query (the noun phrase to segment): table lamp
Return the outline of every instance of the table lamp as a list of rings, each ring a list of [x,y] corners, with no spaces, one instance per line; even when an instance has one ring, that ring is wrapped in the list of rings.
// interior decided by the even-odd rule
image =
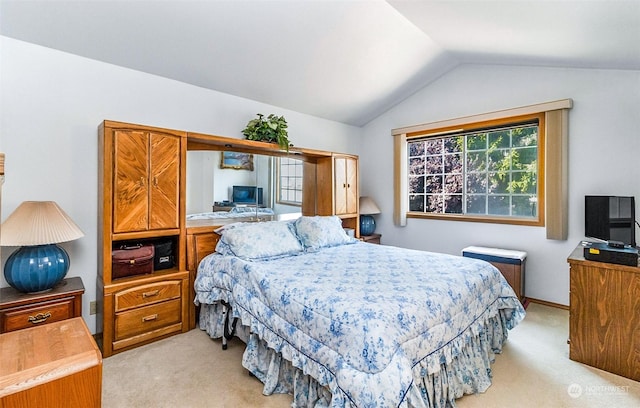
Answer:
[[[5,220],[1,227],[0,246],[21,246],[21,248],[11,254],[5,264],[4,275],[8,284],[19,291],[29,293],[48,291],[64,278],[69,268],[69,259],[67,251],[55,244],[75,240],[85,235],[63,210],[54,201],[25,201]]]
[[[375,214],[380,214],[381,212],[379,208],[373,200],[370,197],[364,196],[360,198],[359,206],[360,212],[360,235],[372,235],[375,230],[375,221],[372,215]]]

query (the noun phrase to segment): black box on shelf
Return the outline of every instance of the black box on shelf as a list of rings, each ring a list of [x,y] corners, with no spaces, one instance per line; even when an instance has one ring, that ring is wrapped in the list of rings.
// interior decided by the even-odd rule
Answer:
[[[154,260],[154,270],[161,270],[173,268],[175,266],[174,243],[174,239],[165,239],[163,240],[157,240],[153,243],[155,251]]]

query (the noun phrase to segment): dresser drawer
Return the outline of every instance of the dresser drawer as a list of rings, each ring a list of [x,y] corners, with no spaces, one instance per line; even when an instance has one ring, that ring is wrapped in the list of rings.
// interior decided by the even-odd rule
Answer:
[[[4,309],[0,314],[1,332],[7,332],[26,328],[67,319],[74,317],[74,297],[70,297],[47,302],[42,302],[35,305],[31,305]]]
[[[181,294],[181,280],[172,280],[138,286],[134,288],[121,291],[114,295],[114,304],[116,313],[143,306],[180,298]]]
[[[176,323],[181,323],[181,299],[177,299],[138,308],[115,314],[115,339],[116,341],[151,332]]]

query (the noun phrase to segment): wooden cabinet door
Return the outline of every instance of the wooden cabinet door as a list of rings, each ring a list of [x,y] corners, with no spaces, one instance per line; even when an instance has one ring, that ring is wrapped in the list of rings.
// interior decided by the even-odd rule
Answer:
[[[151,133],[150,138],[150,175],[149,224],[148,229],[152,229],[179,228],[179,196],[180,166],[180,138],[173,136]]]
[[[346,157],[336,157],[334,160],[334,167],[335,177],[334,181],[335,195],[335,215],[356,213],[358,196],[357,181],[357,162],[355,159]]]
[[[146,230],[148,225],[148,181],[149,167],[148,155],[149,149],[148,134],[142,131],[126,130],[114,130],[114,143],[113,220],[113,232],[115,233]]]
[[[335,193],[334,202],[335,214],[343,214],[347,212],[346,203],[347,182],[346,175],[346,160],[343,158],[334,158],[334,189]]]
[[[347,183],[346,200],[346,213],[351,214],[356,213],[357,209],[358,199],[358,188],[357,184],[358,176],[357,172],[358,170],[358,163],[356,159],[350,158],[346,158],[346,179]]]
[[[114,163],[115,167],[114,194],[114,212],[113,217],[114,233],[144,231],[162,229],[179,228],[180,137],[132,130],[116,130],[114,136]]]

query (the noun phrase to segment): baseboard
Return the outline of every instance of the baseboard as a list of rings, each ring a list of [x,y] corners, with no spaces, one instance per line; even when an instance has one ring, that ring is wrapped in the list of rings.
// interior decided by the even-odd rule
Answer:
[[[535,303],[543,305],[562,309],[567,310],[569,310],[569,306],[543,300],[527,297],[527,300],[532,303]]]

